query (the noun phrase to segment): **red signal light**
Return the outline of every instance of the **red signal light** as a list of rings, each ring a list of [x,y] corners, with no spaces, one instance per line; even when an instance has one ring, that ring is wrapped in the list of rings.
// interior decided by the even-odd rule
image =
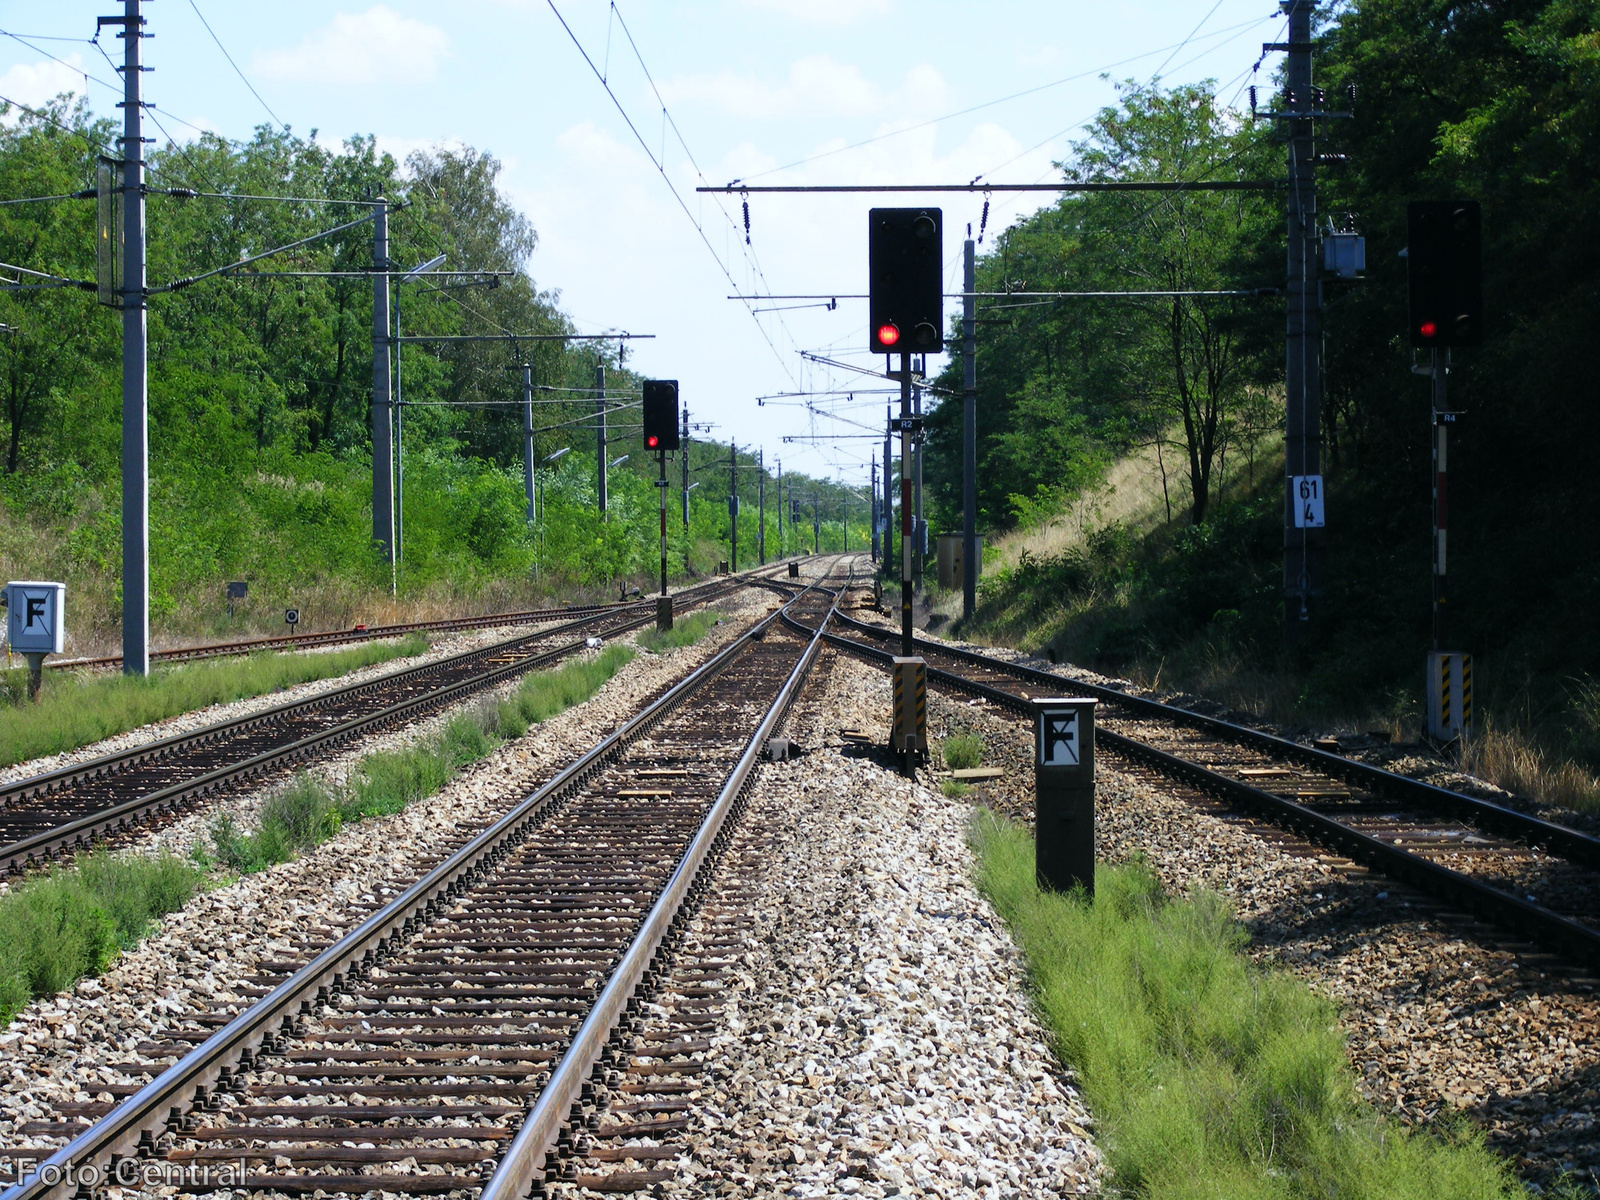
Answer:
[[[647,448],[657,448],[659,445],[660,439],[658,435],[651,434],[646,439],[646,444]]]
[[[897,326],[891,322],[886,322],[877,329],[877,339],[880,345],[889,346],[895,345],[900,340],[900,332]]]
[[[1437,336],[1438,330],[1437,324],[1434,321],[1428,320],[1420,324],[1418,332],[1422,337],[1431,339]]]

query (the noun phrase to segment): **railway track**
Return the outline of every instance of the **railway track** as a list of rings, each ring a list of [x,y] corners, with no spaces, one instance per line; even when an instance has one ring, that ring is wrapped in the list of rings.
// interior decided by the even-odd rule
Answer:
[[[195,802],[306,761],[375,732],[405,724],[425,714],[559,660],[585,647],[587,637],[611,637],[654,621],[654,601],[611,608],[555,626],[206,727],[0,786],[0,872],[17,872],[171,816]],[[742,579],[717,580],[678,594],[694,605],[708,604],[743,586]]]
[[[440,1194],[477,1189],[480,1200],[538,1195],[576,1150],[617,1166],[602,1186],[625,1191],[661,1179],[659,1148],[631,1144],[671,1127],[682,1104],[668,1095],[594,1112],[591,1080],[616,1068],[614,1034],[631,1036],[643,1026],[639,1001],[669,974],[665,954],[688,920],[732,831],[753,769],[797,694],[822,643],[816,635],[797,635],[773,613],[330,946],[311,944],[245,989],[261,997],[241,1012],[237,1003],[179,1019],[138,1048],[103,1089],[121,1100],[65,1105],[20,1133],[71,1139],[0,1193],[0,1200],[68,1197],[84,1186],[131,1181],[198,1193],[229,1187],[280,1194]],[[838,591],[814,586],[787,602],[804,624],[824,627]],[[661,1047],[663,1054],[692,1053],[681,1038]]]
[[[621,602],[569,606],[405,623],[254,638],[150,651],[150,662],[179,662],[214,657],[239,656],[265,651],[286,651],[396,637],[415,632],[445,632],[540,623],[563,618],[574,619],[629,607]],[[122,656],[108,656],[50,660],[45,665],[52,670],[75,669],[108,669],[122,666]]]
[[[1447,906],[1473,915],[1589,967],[1600,965],[1600,839],[1492,802],[1437,787],[1279,737],[1126,693],[919,638],[915,650],[927,660],[930,683],[977,696],[1019,715],[1032,717],[1030,698],[1066,694],[1093,696],[1102,702],[1096,729],[1097,748],[1190,786],[1241,811],[1338,852],[1439,898]],[[898,651],[898,633],[839,614],[826,641],[883,665]]]

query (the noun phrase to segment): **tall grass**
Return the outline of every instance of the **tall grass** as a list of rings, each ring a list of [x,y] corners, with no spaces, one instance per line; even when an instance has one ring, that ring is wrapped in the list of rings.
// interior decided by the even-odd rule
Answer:
[[[692,645],[714,626],[720,623],[720,615],[705,610],[675,619],[673,629],[664,632],[654,628],[647,629],[636,637],[638,644],[648,650],[657,653]]]
[[[29,878],[0,898],[0,1023],[6,1023],[32,999],[66,990],[82,977],[101,974],[121,949],[131,946],[144,936],[154,919],[183,906],[202,886],[205,870],[168,853],[157,856],[115,856],[101,850],[79,858],[73,865]]]
[[[1463,771],[1514,792],[1577,811],[1591,813],[1600,812],[1600,779],[1583,765],[1544,749],[1527,731],[1495,722],[1492,718],[1482,718],[1478,730],[1462,749],[1460,764]]]
[[[1239,952],[1246,938],[1219,895],[1201,891],[1184,900],[1165,900],[1154,875],[1142,865],[1097,868],[1095,898],[1041,892],[1036,888],[1033,839],[1024,828],[981,813],[973,830],[979,885],[1008,923],[1028,962],[1037,1002],[1059,1054],[1078,1074],[1121,1194],[1157,1200],[1504,1200],[1527,1195],[1504,1164],[1483,1147],[1480,1136],[1458,1127],[1440,1135],[1402,1129],[1358,1101],[1333,1005],[1287,975],[1259,969]]]
[[[464,767],[487,756],[503,741],[523,736],[531,726],[587,699],[634,657],[632,647],[613,645],[593,657],[527,676],[508,699],[482,704],[454,715],[437,735],[400,750],[374,752],[362,758],[346,784],[337,790],[303,772],[263,804],[254,830],[241,831],[231,814],[219,814],[209,832],[218,859],[231,869],[249,874],[289,860],[329,839],[346,824],[401,811],[412,802],[436,793]]]
[[[261,695],[426,651],[428,642],[418,634],[393,642],[373,643],[342,651],[322,653],[262,653],[245,658],[160,667],[145,677],[81,672],[47,673],[39,702],[0,706],[0,767],[72,750],[140,726],[210,705]]]

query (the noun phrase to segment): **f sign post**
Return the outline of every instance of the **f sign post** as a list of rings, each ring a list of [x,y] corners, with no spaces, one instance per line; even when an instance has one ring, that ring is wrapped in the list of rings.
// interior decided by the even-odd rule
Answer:
[[[1086,698],[1035,698],[1036,758],[1036,880],[1041,889],[1068,892],[1080,887],[1092,898],[1094,889],[1094,808],[1095,796],[1093,720],[1097,700]]]
[[[25,655],[29,666],[28,696],[31,701],[37,702],[42,682],[42,667],[45,656],[50,653],[61,653],[64,646],[64,583],[45,581],[14,581],[6,585],[5,592],[8,613],[7,633],[10,649]]]

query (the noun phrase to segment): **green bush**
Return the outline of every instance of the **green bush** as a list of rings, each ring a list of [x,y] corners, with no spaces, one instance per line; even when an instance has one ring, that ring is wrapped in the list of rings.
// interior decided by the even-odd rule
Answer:
[[[1403,1129],[1358,1101],[1332,1003],[1285,974],[1258,969],[1240,951],[1246,939],[1220,896],[1201,891],[1184,900],[1165,900],[1156,877],[1142,864],[1097,868],[1095,898],[1042,892],[1036,887],[1033,840],[1025,828],[982,813],[974,826],[978,884],[1009,924],[1027,959],[1037,1001],[1061,1058],[1076,1070],[1122,1194],[1158,1200],[1421,1200],[1436,1197],[1491,1200],[1526,1195],[1504,1164],[1484,1148],[1480,1135],[1458,1127],[1439,1136]]]
[[[318,780],[301,771],[284,788],[270,796],[262,805],[256,830],[251,833],[239,833],[230,814],[220,814],[212,823],[211,834],[217,858],[232,869],[245,873],[253,873],[288,860],[332,837],[340,828],[342,817],[339,800]]]
[[[652,652],[659,653],[692,645],[721,621],[720,615],[707,611],[701,611],[675,619],[673,629],[663,632],[652,627],[639,634],[636,640],[640,646]]]
[[[607,645],[595,658],[573,661],[553,670],[535,673],[527,677],[512,696],[498,705],[495,720],[495,730],[501,737],[512,738],[523,736],[531,725],[544,721],[589,698],[635,656],[631,646]]]
[[[941,752],[945,766],[949,769],[969,769],[979,765],[986,750],[985,744],[980,735],[970,731],[965,731],[952,734],[944,739],[941,744]]]
[[[28,879],[0,899],[0,1022],[7,1022],[33,998],[65,991],[81,978],[100,974],[123,948],[131,946],[145,935],[153,919],[182,906],[200,889],[205,871],[172,855],[119,857],[101,850],[79,858],[71,867],[60,867]]]

